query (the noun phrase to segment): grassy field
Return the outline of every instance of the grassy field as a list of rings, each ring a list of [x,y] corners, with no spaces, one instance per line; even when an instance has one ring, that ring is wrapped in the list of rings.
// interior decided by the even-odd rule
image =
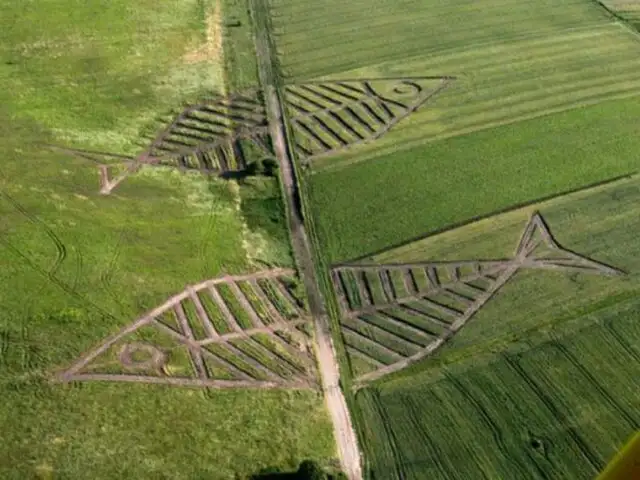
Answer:
[[[640,252],[634,237],[638,227],[637,203],[640,198],[640,177],[636,177],[536,205],[561,246],[628,272],[622,278],[530,270],[518,273],[452,340],[433,357],[361,391],[356,398],[359,411],[365,418],[362,427],[371,478],[526,478],[594,478],[640,423],[636,381],[640,356],[638,323],[640,280]],[[375,256],[381,262],[507,258],[512,255],[524,224],[534,207],[503,214]]]
[[[276,33],[284,71],[290,83],[319,80],[445,75],[455,77],[451,84],[377,141],[359,145],[340,155],[326,156],[312,162],[313,171],[336,168],[421,145],[426,142],[616,98],[640,94],[638,53],[640,46],[638,35],[619,23],[594,1],[582,0],[531,2],[486,0],[481,2],[457,1],[341,2],[326,0],[320,4],[301,0],[294,2],[275,1],[274,6]]]
[[[208,392],[149,386],[88,384],[64,386],[46,382],[51,373],[69,366],[83,352],[190,284],[220,275],[263,268],[262,263],[291,265],[278,188],[272,179],[252,179],[243,185],[165,169],[148,168],[125,180],[110,196],[100,196],[96,165],[40,146],[44,143],[133,155],[141,151],[169,112],[200,97],[256,84],[250,29],[242,2],[228,2],[217,14],[215,2],[190,0],[151,2],[50,0],[34,3],[3,2],[0,35],[0,210],[2,214],[0,233],[0,390],[3,401],[0,410],[0,477],[5,478],[232,478],[234,474],[247,475],[266,467],[292,469],[304,458],[326,459],[333,455],[331,428],[320,397],[313,393],[263,392]],[[221,22],[229,16],[242,21],[223,42]]]
[[[387,156],[342,170],[317,174],[310,178],[310,194],[321,240],[332,263],[362,256],[400,242],[526,202],[632,172],[637,170],[636,152],[638,144],[633,133],[639,127],[640,99],[609,102],[583,109],[579,109],[434,143],[427,149],[418,148]]]
[[[601,3],[621,19],[627,22],[633,28],[640,31],[640,3],[636,0],[606,0]]]

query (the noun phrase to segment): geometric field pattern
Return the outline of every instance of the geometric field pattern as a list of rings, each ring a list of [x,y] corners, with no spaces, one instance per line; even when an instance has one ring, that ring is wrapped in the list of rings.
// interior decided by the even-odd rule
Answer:
[[[101,193],[108,194],[126,178],[137,171],[143,165],[170,166],[184,171],[188,170],[223,176],[244,171],[250,161],[273,157],[266,111],[259,90],[224,96],[217,96],[186,107],[162,128],[146,149],[134,157],[115,153],[99,152],[56,146],[51,147],[97,163],[100,171]],[[293,131],[295,153],[302,162],[306,163],[315,159],[335,154],[356,145],[376,140],[446,87],[456,77],[438,76],[344,80],[291,84],[284,87],[284,102],[288,110]]]
[[[150,164],[174,166],[182,169],[195,170],[211,173],[243,170],[246,166],[245,159],[249,150],[253,149],[263,155],[268,154],[268,124],[264,106],[254,92],[214,98],[207,102],[187,107],[158,135],[144,155]]]
[[[59,381],[122,381],[216,388],[246,387],[255,388],[314,388],[318,383],[311,343],[310,326],[301,301],[294,294],[291,281],[294,271],[284,269],[275,269],[248,275],[216,278],[187,288],[119,332],[85,355],[67,370],[58,375]]]
[[[332,269],[332,278],[342,310],[341,330],[348,354],[353,359],[370,366],[369,371],[356,378],[356,384],[361,385],[406,367],[433,353],[457,332],[521,269],[544,269],[604,275],[619,275],[623,272],[599,262],[584,257],[563,248],[554,240],[548,227],[539,213],[535,213],[525,228],[513,258],[494,260],[470,260],[379,265],[355,264],[343,264]]]
[[[296,156],[304,162],[334,154],[358,144],[369,142],[382,136],[398,123],[447,86],[455,77],[438,76],[440,77],[418,77],[340,80],[286,85],[285,91],[285,102],[289,112],[294,135]]]

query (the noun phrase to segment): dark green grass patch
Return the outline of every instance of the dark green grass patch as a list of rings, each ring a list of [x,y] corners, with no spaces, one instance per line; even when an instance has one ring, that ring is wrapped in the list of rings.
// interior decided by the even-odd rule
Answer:
[[[636,133],[640,124],[640,98],[621,101],[615,101],[454,138],[354,165],[333,172],[322,172],[312,176],[309,185],[320,238],[329,259],[333,262],[355,258],[490,213],[638,170],[637,153],[639,142]]]

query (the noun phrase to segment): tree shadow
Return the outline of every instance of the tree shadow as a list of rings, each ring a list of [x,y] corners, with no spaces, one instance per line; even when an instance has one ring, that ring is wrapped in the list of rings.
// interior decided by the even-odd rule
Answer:
[[[342,474],[334,475],[328,473],[314,461],[310,460],[305,460],[300,465],[297,471],[293,472],[279,472],[275,469],[265,469],[249,478],[251,480],[334,480],[347,479]]]

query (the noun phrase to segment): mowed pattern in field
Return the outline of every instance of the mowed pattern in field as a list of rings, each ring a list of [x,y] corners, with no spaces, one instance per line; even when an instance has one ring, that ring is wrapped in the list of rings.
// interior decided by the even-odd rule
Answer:
[[[324,79],[397,77],[420,75],[453,75],[457,80],[379,140],[358,146],[346,154],[319,159],[315,164],[316,170],[364,159],[424,142],[601,101],[608,98],[635,95],[640,92],[640,41],[630,30],[618,23],[602,8],[586,0],[550,2],[483,1],[479,2],[457,1],[341,2],[329,0],[311,2],[299,0],[295,2],[276,1],[274,8],[276,38],[287,83],[295,83],[312,78]]]
[[[359,393],[357,402],[365,417],[365,450],[370,460],[372,478],[461,478],[593,478],[640,423],[638,394],[640,369],[640,325],[637,320],[640,309],[640,246],[636,239],[638,228],[637,202],[640,197],[640,178],[636,177],[491,218],[377,255],[374,260],[388,263],[414,261],[420,259],[491,258],[509,255],[520,223],[533,208],[541,211],[561,245],[611,265],[623,266],[627,274],[616,278],[534,271],[518,273],[437,355]]]
[[[514,248],[512,239],[521,221],[533,207],[542,212],[560,244],[602,262],[623,267],[627,274],[616,278],[534,271],[518,273],[437,355],[357,394],[358,405],[365,417],[365,449],[373,478],[433,479],[518,478],[593,478],[640,424],[638,391],[640,370],[640,326],[638,322],[640,282],[640,246],[635,237],[638,230],[637,202],[640,197],[640,179],[636,177],[498,216],[377,255],[375,260],[393,263],[421,259],[490,258],[506,255]]]

